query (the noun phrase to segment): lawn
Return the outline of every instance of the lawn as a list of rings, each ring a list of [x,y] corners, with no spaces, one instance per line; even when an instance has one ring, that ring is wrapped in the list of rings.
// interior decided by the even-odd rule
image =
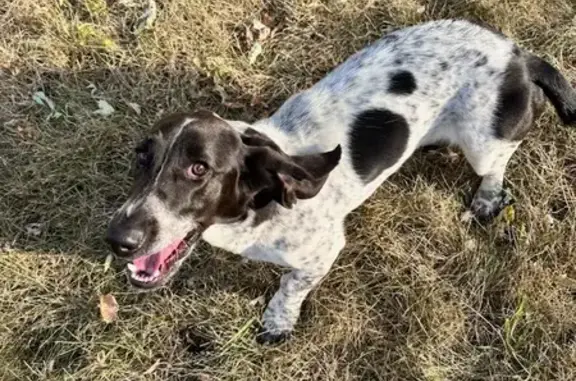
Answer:
[[[418,153],[347,220],[348,245],[321,286],[309,296],[293,340],[273,348],[257,345],[252,328],[276,287],[282,268],[243,261],[238,257],[202,245],[170,286],[146,295],[128,288],[120,267],[104,265],[108,251],[103,239],[105,225],[128,191],[132,147],[162,113],[206,107],[226,117],[253,121],[274,111],[291,94],[311,85],[346,57],[393,28],[445,17],[474,17],[490,23],[555,65],[576,84],[576,5],[573,0],[169,0],[154,3],[147,0],[3,0],[0,7],[0,380],[387,380],[576,380],[576,130],[562,126],[550,106],[512,159],[506,180],[516,199],[514,221],[499,220],[483,228],[460,219],[478,181],[459,152],[441,150]],[[100,294],[114,293],[120,307],[118,320],[110,325],[100,319],[98,307]]]

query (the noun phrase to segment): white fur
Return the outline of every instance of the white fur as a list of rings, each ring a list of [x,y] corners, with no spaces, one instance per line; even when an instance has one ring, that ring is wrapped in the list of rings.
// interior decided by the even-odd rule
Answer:
[[[291,272],[282,277],[280,289],[273,297],[263,317],[264,328],[275,337],[290,332],[298,318],[302,301],[329,270],[345,243],[343,223],[347,214],[360,205],[421,146],[441,141],[460,146],[477,173],[485,178],[484,190],[491,191],[501,188],[505,165],[519,143],[494,139],[492,122],[497,100],[496,95],[514,46],[511,41],[469,22],[446,20],[424,24],[394,32],[394,38],[384,38],[354,55],[313,87],[293,96],[273,115],[250,126],[270,137],[287,153],[293,155],[329,151],[339,144],[343,148],[341,160],[318,195],[310,200],[299,200],[293,209],[288,210],[274,203],[266,207],[264,211],[253,212],[241,223],[212,226],[205,231],[202,238],[213,245],[255,260],[260,260],[291,268]],[[396,163],[382,172],[374,181],[365,184],[354,170],[350,153],[350,128],[357,113],[374,108],[390,110],[403,116],[409,123],[410,135],[405,151]],[[388,74],[399,69],[397,58],[402,60],[401,68],[415,74],[418,86],[415,92],[404,97],[386,91]],[[475,68],[476,51],[487,58],[488,64]],[[241,132],[250,125],[236,121],[230,123]],[[449,67],[443,72],[437,73],[439,62],[446,62]],[[269,216],[256,224],[260,213]]]

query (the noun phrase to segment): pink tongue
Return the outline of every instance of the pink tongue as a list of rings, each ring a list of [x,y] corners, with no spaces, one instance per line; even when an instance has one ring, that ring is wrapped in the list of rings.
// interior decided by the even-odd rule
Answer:
[[[183,240],[178,240],[158,252],[143,256],[132,261],[138,271],[146,272],[147,274],[152,275],[157,270],[159,270],[160,266],[165,263],[169,256],[178,248],[182,241]]]

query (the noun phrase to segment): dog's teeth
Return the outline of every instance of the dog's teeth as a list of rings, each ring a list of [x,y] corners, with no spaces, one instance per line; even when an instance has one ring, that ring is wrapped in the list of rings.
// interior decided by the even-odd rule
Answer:
[[[160,272],[161,271],[157,270],[153,273],[152,278],[158,278],[160,276]]]
[[[132,263],[128,263],[127,266],[128,270],[133,273],[136,273],[137,271],[137,270],[136,266]]]

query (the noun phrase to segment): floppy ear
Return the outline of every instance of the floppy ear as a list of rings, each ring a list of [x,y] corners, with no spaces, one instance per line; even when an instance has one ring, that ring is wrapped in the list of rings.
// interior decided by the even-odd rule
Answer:
[[[266,136],[251,129],[241,137],[247,148],[245,158],[245,169],[242,180],[252,196],[252,207],[257,209],[266,206],[270,201],[275,201],[289,209],[299,199],[308,199],[316,196],[324,184],[329,174],[337,165],[341,156],[341,149],[338,145],[334,150],[323,153],[299,156],[290,156],[286,154],[271,140]]]

